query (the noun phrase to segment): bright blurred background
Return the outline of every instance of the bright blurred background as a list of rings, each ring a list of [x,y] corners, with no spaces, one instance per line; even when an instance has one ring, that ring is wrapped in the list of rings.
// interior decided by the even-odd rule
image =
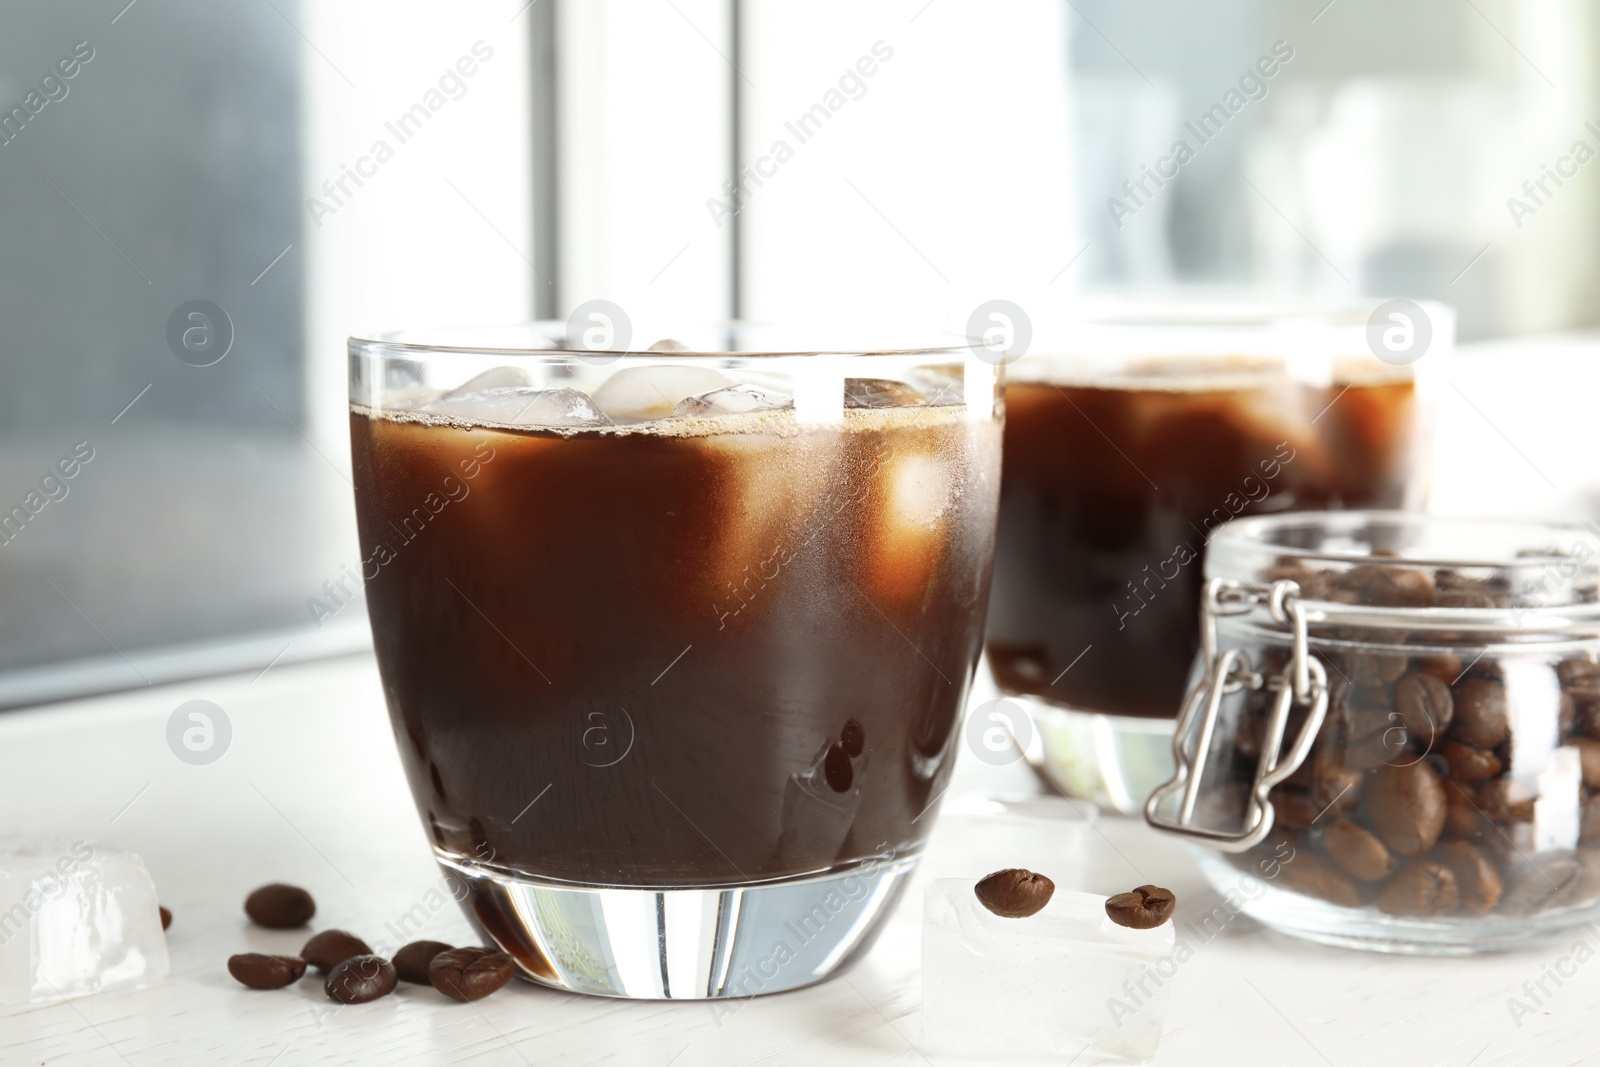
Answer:
[[[345,404],[345,335],[370,328],[563,318],[583,300],[609,299],[639,319],[909,320],[959,327],[979,302],[1002,297],[1045,319],[1086,291],[1190,288],[1439,299],[1458,307],[1461,347],[1441,370],[1433,507],[1446,512],[1596,517],[1597,276],[1600,22],[1579,0],[1215,0],[1202,5],[1169,0],[462,0],[448,5],[412,0],[12,0],[0,23],[0,703],[12,705],[357,650],[368,642],[363,603],[330,593],[356,563]],[[219,307],[211,364],[173,342],[197,300]],[[339,609],[319,623],[311,601]]]

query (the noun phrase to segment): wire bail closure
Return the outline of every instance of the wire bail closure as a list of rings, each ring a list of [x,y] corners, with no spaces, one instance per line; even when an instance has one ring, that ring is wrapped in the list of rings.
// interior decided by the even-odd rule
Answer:
[[[1269,792],[1301,766],[1324,720],[1329,700],[1326,667],[1309,650],[1307,617],[1297,582],[1280,580],[1265,588],[1234,580],[1213,577],[1206,582],[1200,610],[1202,659],[1206,671],[1186,696],[1173,734],[1174,777],[1153,791],[1144,808],[1147,823],[1160,830],[1201,840],[1224,851],[1242,852],[1261,842],[1271,830],[1274,814]],[[1223,698],[1247,690],[1273,690],[1275,696],[1247,804],[1242,831],[1218,831],[1194,825],[1194,813]],[[1292,645],[1291,659],[1280,674],[1264,675],[1254,669],[1244,649],[1217,650],[1217,620],[1220,616],[1245,614],[1264,604],[1272,619],[1290,630]],[[1288,752],[1278,758],[1290,714],[1296,704],[1309,710],[1306,719]],[[1177,818],[1173,820],[1159,813],[1164,803],[1177,797]],[[1188,741],[1195,736],[1192,752]]]

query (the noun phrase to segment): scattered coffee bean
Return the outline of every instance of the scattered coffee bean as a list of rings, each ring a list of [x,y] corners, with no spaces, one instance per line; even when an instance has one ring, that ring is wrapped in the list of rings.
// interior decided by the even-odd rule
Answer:
[[[1581,772],[1584,785],[1591,789],[1600,789],[1600,741],[1585,737],[1576,737],[1566,741],[1567,745],[1576,749],[1580,757]]]
[[[455,1000],[465,1002],[478,1000],[498,990],[507,984],[515,974],[515,963],[508,955],[481,947],[466,947],[444,951],[435,956],[429,966],[429,978],[432,985],[441,992]]]
[[[849,757],[840,744],[833,744],[827,750],[824,761],[824,777],[830,788],[839,793],[844,793],[850,789],[853,778],[853,769]]]
[[[1479,677],[1468,677],[1455,687],[1454,704],[1455,719],[1453,733],[1457,739],[1480,750],[1493,749],[1507,739],[1509,732],[1509,718],[1504,688],[1499,682]]]
[[[1024,869],[1005,869],[988,875],[976,883],[975,893],[979,901],[992,913],[1006,918],[1024,918],[1035,914],[1049,903],[1055,888],[1053,881],[1046,876]]]
[[[1388,914],[1401,917],[1417,917],[1446,915],[1456,911],[1460,904],[1460,892],[1454,872],[1444,864],[1424,859],[1402,868],[1380,886],[1376,898],[1378,908]]]
[[[1280,868],[1279,879],[1284,888],[1349,908],[1361,907],[1362,893],[1358,883],[1333,864],[1303,850],[1296,853],[1292,861],[1284,862]]]
[[[313,935],[301,950],[300,956],[320,973],[327,974],[345,960],[357,955],[370,955],[372,950],[364,941],[342,930],[326,930]]]
[[[1372,830],[1398,856],[1417,857],[1425,854],[1438,839],[1443,830],[1448,801],[1440,778],[1429,762],[1421,761],[1407,765],[1386,765],[1375,772],[1367,788],[1367,802]]]
[[[428,972],[429,966],[434,958],[441,953],[453,949],[450,945],[436,941],[417,941],[405,945],[394,955],[393,960],[399,980],[410,983],[426,985],[431,984]]]
[[[315,904],[310,894],[299,887],[275,883],[260,887],[251,893],[245,902],[244,909],[248,917],[259,926],[276,929],[287,929],[305,925],[315,914]]]
[[[393,992],[397,983],[396,968],[389,961],[374,955],[357,955],[349,958],[338,964],[327,977],[324,987],[329,998],[345,1004],[357,1004],[370,1002]]]
[[[1501,760],[1491,752],[1482,751],[1457,741],[1446,741],[1440,750],[1448,765],[1451,778],[1468,785],[1477,785],[1492,778],[1502,770]]]
[[[1482,914],[1494,908],[1503,894],[1503,883],[1497,868],[1484,852],[1466,840],[1441,841],[1435,848],[1435,858],[1451,869],[1455,876],[1459,891],[1461,910],[1468,914]]]
[[[172,912],[164,906],[158,906],[162,929],[165,931],[170,927],[172,920]]]
[[[856,720],[852,718],[847,721],[841,731],[840,746],[847,755],[852,758],[859,757],[864,751],[865,740],[864,727]]]
[[[1412,672],[1404,675],[1395,683],[1394,694],[1395,711],[1408,734],[1419,743],[1423,751],[1431,751],[1441,741],[1453,718],[1453,705],[1451,693],[1447,684],[1430,674],[1423,672]]]
[[[1374,882],[1382,880],[1394,872],[1395,860],[1387,847],[1372,833],[1347,819],[1332,820],[1323,831],[1323,844],[1330,857],[1344,871],[1360,881]]]
[[[1158,927],[1171,918],[1175,905],[1175,897],[1169,890],[1151,885],[1142,885],[1129,892],[1117,894],[1107,899],[1105,906],[1106,913],[1114,923],[1126,927],[1143,930]]]
[[[280,956],[253,953],[230,956],[227,965],[229,972],[236,980],[250,988],[266,990],[282,988],[301,978],[306,970],[305,960],[296,957]]]

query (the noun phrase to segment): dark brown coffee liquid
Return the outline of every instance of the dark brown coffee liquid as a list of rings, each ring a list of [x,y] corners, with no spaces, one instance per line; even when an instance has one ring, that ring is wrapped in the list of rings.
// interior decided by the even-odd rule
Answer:
[[[1414,477],[1416,411],[1410,380],[1308,385],[1271,373],[1198,382],[1174,368],[1137,382],[1106,385],[1021,381],[1008,382],[999,537],[986,640],[991,669],[1002,689],[1097,711],[1145,717],[1175,717],[1197,647],[1203,551],[1211,530],[1237,515],[1305,509],[1405,506]]]
[[[997,425],[966,420],[961,408],[847,412],[842,428],[800,429],[787,413],[698,421],[677,433],[580,431],[569,436],[351,415],[358,512],[375,646],[399,747],[418,807],[439,852],[551,879],[608,885],[719,885],[815,872],[919,846],[951,770],[959,716],[981,635],[996,498]]]

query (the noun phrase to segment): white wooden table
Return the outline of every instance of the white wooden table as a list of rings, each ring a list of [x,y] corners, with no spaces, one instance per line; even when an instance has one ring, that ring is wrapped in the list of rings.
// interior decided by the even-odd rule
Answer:
[[[158,688],[0,716],[0,825],[6,831],[67,834],[135,850],[144,857],[175,920],[168,935],[174,973],[160,987],[0,1012],[0,1064],[486,1064],[906,1064],[919,1063],[919,892],[909,896],[876,949],[842,977],[796,993],[757,999],[720,1018],[704,1003],[619,1002],[562,994],[520,983],[476,1005],[455,1004],[414,986],[374,1004],[340,1008],[325,1000],[316,981],[273,993],[244,990],[223,968],[232,952],[297,952],[306,933],[253,929],[240,911],[247,890],[274,879],[305,885],[318,899],[317,927],[339,926],[376,937],[436,886],[438,877],[403,781],[371,658],[355,658]],[[1471,960],[1390,958],[1300,944],[1239,918],[1178,970],[1158,1064],[1490,1065],[1600,1062],[1600,962],[1590,959],[1519,1028],[1506,1003],[1569,948],[1555,947]],[[1082,851],[1080,880],[1107,894],[1151,881],[1176,890],[1181,920],[1219,905],[1182,848],[1130,820],[1105,817]],[[175,759],[165,740],[166,720],[180,702],[212,700],[228,714],[234,735],[225,757],[206,767]],[[966,755],[951,791],[1032,789],[1023,767],[988,768]],[[462,944],[476,940],[451,904],[433,915],[421,935]],[[1600,950],[1600,932],[1584,936]]]

